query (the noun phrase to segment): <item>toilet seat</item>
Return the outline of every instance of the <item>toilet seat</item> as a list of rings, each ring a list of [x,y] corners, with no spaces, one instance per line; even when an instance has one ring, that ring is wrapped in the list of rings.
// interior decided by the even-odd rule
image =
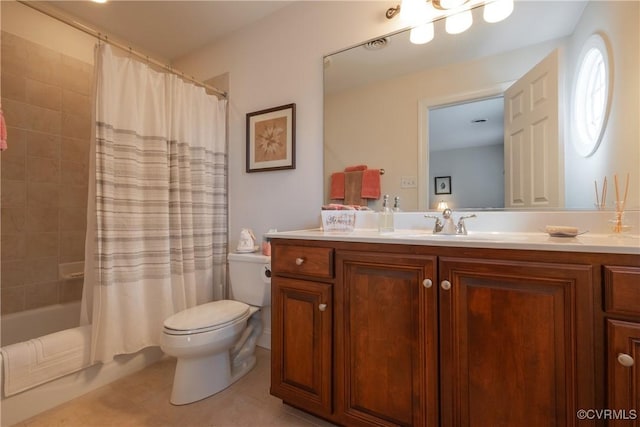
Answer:
[[[237,322],[246,320],[251,315],[250,306],[242,302],[230,300],[221,300],[199,305],[179,312],[166,319],[164,323],[164,333],[171,335],[187,335],[203,333],[225,328]]]

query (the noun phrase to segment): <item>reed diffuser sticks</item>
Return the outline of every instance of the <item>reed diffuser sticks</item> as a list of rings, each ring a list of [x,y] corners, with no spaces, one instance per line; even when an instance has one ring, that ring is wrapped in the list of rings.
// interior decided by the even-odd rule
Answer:
[[[615,219],[611,220],[613,224],[613,231],[616,233],[621,233],[630,227],[623,225],[624,211],[629,191],[630,179],[630,174],[627,173],[623,192],[620,191],[620,185],[618,175],[614,174],[613,178],[614,182],[615,199],[614,203],[615,211]],[[605,176],[604,178],[601,192],[599,192],[599,187],[597,179],[594,182],[595,196],[597,209],[602,210],[606,210],[606,203],[608,186],[607,177]]]
[[[614,232],[620,233],[624,230],[623,219],[624,210],[628,194],[629,184],[629,173],[627,173],[625,186],[624,190],[624,194],[622,200],[620,197],[619,185],[618,178],[617,174],[614,174],[614,183],[616,195],[615,207],[616,211],[614,228]]]
[[[607,183],[607,177],[605,176],[604,178],[602,190],[601,195],[601,199],[599,196],[597,179],[594,183],[595,189],[596,204],[595,204],[597,208],[598,209],[602,210],[606,208]]]

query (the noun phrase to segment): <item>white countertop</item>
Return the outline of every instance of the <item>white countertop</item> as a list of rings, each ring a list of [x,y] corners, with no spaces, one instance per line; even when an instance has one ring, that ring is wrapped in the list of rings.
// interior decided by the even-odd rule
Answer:
[[[357,212],[355,230],[351,232],[324,232],[322,228],[268,233],[268,237],[279,238],[374,243],[481,248],[557,251],[626,254],[640,254],[640,211],[625,212],[625,221],[630,232],[620,233],[611,233],[611,224],[612,212],[602,211],[553,211],[515,212],[511,211],[493,212],[477,211],[477,217],[466,220],[468,236],[433,234],[432,229],[435,220],[424,217],[425,212],[404,212],[394,214],[395,232],[388,234],[381,234],[377,229],[377,212]],[[544,231],[547,225],[573,226],[581,233],[575,237],[551,237]],[[471,212],[454,212],[454,222],[462,215],[467,215]],[[438,213],[428,212],[433,215]]]
[[[627,234],[603,234],[587,233],[573,237],[551,237],[547,234],[542,232],[469,232],[467,236],[447,235],[434,235],[430,232],[411,230],[398,230],[389,234],[381,234],[377,230],[367,229],[357,229],[351,232],[325,232],[321,229],[312,229],[270,233],[267,237],[276,238],[373,243],[458,247],[557,251],[628,254],[640,254],[640,236]]]

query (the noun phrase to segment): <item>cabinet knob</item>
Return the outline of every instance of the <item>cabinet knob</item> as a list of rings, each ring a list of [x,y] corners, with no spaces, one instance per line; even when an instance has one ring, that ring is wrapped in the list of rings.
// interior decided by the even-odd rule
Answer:
[[[431,279],[424,279],[422,283],[425,288],[431,288],[433,283]]]
[[[298,257],[295,261],[296,265],[300,266],[301,265],[305,262],[304,258]]]
[[[324,312],[326,310],[327,306],[327,304],[319,304],[318,309],[319,307],[319,311]]]
[[[449,290],[451,287],[451,283],[447,280],[443,280],[441,283],[441,288],[444,290]]]
[[[619,353],[617,356],[617,360],[622,366],[626,367],[630,367],[634,365],[634,361],[633,357],[628,354],[623,353]]]

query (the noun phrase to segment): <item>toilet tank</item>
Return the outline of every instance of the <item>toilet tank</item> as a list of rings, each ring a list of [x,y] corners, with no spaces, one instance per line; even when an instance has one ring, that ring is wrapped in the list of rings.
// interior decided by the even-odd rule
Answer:
[[[230,253],[228,256],[229,270],[230,298],[234,300],[243,302],[250,305],[260,307],[269,306],[271,302],[271,257],[252,253]]]

